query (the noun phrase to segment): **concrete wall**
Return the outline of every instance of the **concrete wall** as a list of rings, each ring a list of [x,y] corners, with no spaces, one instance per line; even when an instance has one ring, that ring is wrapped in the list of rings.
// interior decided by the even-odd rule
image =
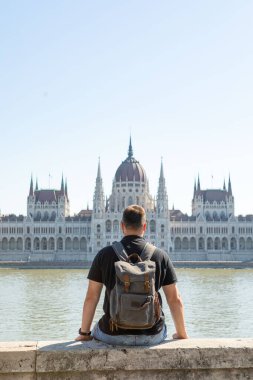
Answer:
[[[67,262],[80,261],[89,262],[93,260],[94,254],[86,252],[77,252],[73,251],[69,252],[68,251],[64,252],[47,252],[43,251],[25,252],[12,252],[0,252],[0,262],[12,261],[16,261],[43,262],[41,261],[50,262],[56,261],[59,262]],[[180,251],[168,253],[172,261],[220,261],[224,262],[239,261],[253,261],[253,251],[243,251],[239,252],[235,251],[227,252],[221,251],[223,252],[216,251],[210,252]]]
[[[169,253],[169,255],[172,261],[253,261],[253,252],[251,251],[231,251],[227,252],[223,251],[215,251],[203,252],[197,251],[199,252],[189,251],[176,251]]]
[[[68,380],[72,379],[77,380],[85,379],[90,380],[138,380],[142,379],[149,380],[163,379],[178,380],[198,380],[213,379],[217,380],[234,379],[253,379],[253,339],[214,339],[210,340],[200,339],[188,339],[190,340],[167,341],[161,345],[150,348],[108,346],[94,340],[89,342],[16,342],[0,343],[0,380],[18,379],[23,380],[48,380],[55,379]]]

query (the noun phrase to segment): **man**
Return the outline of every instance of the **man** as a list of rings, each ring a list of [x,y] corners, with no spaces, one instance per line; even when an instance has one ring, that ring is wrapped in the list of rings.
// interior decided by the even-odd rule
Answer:
[[[161,343],[167,337],[167,331],[163,314],[157,322],[151,328],[143,330],[118,329],[115,331],[111,331],[110,326],[110,293],[114,287],[115,283],[115,269],[114,265],[118,258],[112,246],[108,246],[99,251],[93,262],[88,275],[89,283],[87,292],[83,307],[82,323],[79,331],[79,335],[76,340],[86,341],[95,338],[109,344],[128,345],[153,345]],[[155,262],[156,266],[155,279],[155,288],[157,292],[162,287],[168,303],[174,323],[176,331],[173,335],[173,339],[184,339],[188,338],[185,326],[183,306],[176,284],[177,280],[173,266],[167,254],[160,249],[156,248],[150,260]],[[146,229],[146,217],[144,209],[137,205],[131,205],[124,210],[121,227],[124,236],[121,241],[128,255],[135,253],[140,255],[146,243],[144,236]],[[96,325],[91,334],[90,329],[103,285],[105,285],[106,289],[103,308],[104,314]],[[158,292],[160,303],[162,302],[160,294]]]

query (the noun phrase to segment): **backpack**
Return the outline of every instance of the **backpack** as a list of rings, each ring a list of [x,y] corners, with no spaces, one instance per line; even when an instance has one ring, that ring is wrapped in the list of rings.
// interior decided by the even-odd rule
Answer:
[[[149,260],[156,248],[148,242],[139,256],[136,252],[128,256],[121,242],[114,242],[112,246],[120,261],[115,262],[116,281],[115,285],[110,294],[110,329],[112,332],[118,328],[125,329],[149,329],[160,319],[161,308],[157,292],[155,290],[155,276],[156,266],[155,262]]]

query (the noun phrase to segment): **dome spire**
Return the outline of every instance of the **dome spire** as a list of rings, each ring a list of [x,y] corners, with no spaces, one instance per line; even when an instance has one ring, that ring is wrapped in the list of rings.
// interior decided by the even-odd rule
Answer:
[[[131,159],[133,156],[133,152],[131,139],[131,135],[130,134],[130,139],[128,153],[128,159]]]

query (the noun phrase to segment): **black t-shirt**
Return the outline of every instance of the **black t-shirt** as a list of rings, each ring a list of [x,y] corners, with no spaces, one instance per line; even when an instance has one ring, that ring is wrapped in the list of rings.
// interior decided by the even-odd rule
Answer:
[[[164,316],[162,315],[160,319],[152,328],[143,330],[133,330],[119,329],[115,332],[111,332],[109,327],[110,313],[110,306],[109,302],[110,298],[110,293],[115,285],[115,270],[114,263],[119,260],[111,245],[99,251],[94,259],[88,274],[88,279],[94,281],[104,284],[106,288],[104,302],[103,306],[104,314],[99,321],[99,328],[105,333],[111,335],[127,335],[131,334],[135,335],[139,334],[154,335],[158,333],[162,330],[164,322]],[[156,262],[155,286],[157,293],[162,286],[174,284],[177,280],[176,274],[172,263],[168,255],[157,247],[150,260]],[[129,236],[125,236],[121,241],[124,246],[127,253],[129,255],[133,253],[141,254],[142,251],[146,243],[145,238],[133,235]],[[158,293],[161,305],[162,303],[160,294]]]

